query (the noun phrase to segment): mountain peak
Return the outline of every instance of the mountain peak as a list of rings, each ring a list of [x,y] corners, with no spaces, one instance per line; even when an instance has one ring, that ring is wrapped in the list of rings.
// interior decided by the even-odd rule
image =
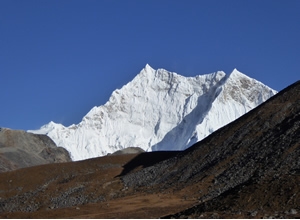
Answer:
[[[30,132],[46,134],[54,140],[58,146],[62,146],[70,151],[73,160],[80,160],[105,155],[129,147],[139,147],[146,151],[169,150],[183,150],[212,133],[219,128],[234,120],[262,102],[274,95],[271,89],[262,84],[256,83],[254,79],[235,78],[241,76],[246,76],[235,69],[228,77],[223,71],[192,77],[187,77],[162,69],[155,70],[147,64],[135,78],[120,89],[114,91],[106,104],[92,109],[83,119],[78,126],[66,127],[52,123],[48,126],[44,126],[39,130]]]
[[[156,71],[147,63],[144,68],[143,70],[146,72],[151,72]]]
[[[138,79],[139,80],[140,80],[146,77],[147,78],[151,77],[156,71],[155,69],[154,69],[147,63],[145,66],[134,79],[133,81]]]
[[[231,77],[237,77],[241,78],[242,76],[242,78],[246,77],[247,78],[251,78],[241,72],[235,68],[234,69],[229,75]]]

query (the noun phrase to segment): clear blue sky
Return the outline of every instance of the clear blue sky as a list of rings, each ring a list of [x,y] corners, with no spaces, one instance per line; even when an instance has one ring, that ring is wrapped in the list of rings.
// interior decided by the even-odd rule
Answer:
[[[300,0],[239,0],[235,1],[227,0],[181,0],[55,0],[0,0],[0,82],[1,88],[0,127],[8,127],[14,129],[36,129],[52,120],[67,126],[81,121],[82,117],[94,106],[105,104],[113,90],[129,82],[148,62],[154,69],[163,68],[187,76],[193,76],[222,70],[229,73],[235,68],[279,91],[300,78]]]

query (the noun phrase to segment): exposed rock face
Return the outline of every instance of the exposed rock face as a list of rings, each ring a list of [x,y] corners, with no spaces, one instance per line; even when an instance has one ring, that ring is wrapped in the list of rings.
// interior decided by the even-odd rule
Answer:
[[[53,141],[49,137],[45,135],[39,135],[25,132],[25,131],[0,128],[0,172],[3,172],[16,169],[21,168],[43,164],[50,163],[55,163],[71,161],[69,154],[65,149],[61,147],[57,147]]]

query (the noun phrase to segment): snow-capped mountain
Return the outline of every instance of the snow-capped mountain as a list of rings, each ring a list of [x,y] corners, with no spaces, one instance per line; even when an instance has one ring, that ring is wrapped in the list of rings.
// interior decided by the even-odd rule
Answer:
[[[43,126],[38,130],[28,131],[34,133],[47,134],[59,146],[66,148],[70,153],[73,160],[81,160],[105,155],[127,147],[139,147],[147,151],[168,150],[183,150],[202,139],[221,127],[236,119],[277,93],[276,91],[234,69],[231,73],[226,75],[223,71],[192,77],[185,77],[163,69],[155,70],[148,65],[130,82],[120,89],[116,89],[112,94],[108,102],[104,105],[92,108],[83,118],[79,124],[67,127],[51,122]]]

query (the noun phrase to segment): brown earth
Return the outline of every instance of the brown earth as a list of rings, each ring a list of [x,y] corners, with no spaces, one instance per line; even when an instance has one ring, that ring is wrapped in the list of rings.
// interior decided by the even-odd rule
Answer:
[[[108,156],[77,162],[44,165],[32,167],[4,173],[0,173],[0,204],[2,209],[1,218],[155,218],[182,210],[183,206],[187,208],[196,201],[190,200],[186,200],[180,195],[175,195],[167,192],[157,193],[137,192],[133,189],[125,188],[122,182],[118,176],[124,171],[124,165],[131,161],[136,161],[135,171],[143,168],[142,161],[133,160],[140,154]],[[149,163],[146,166],[164,159],[164,156],[157,157],[157,152],[147,153]],[[64,204],[65,200],[72,200],[72,204]],[[65,196],[61,194],[68,192]],[[162,155],[168,156],[166,153]]]

